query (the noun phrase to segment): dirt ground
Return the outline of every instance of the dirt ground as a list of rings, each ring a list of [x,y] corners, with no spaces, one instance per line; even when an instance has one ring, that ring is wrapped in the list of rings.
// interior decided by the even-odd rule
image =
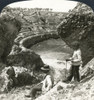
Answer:
[[[47,40],[43,42],[41,42],[31,47],[31,49],[41,56],[41,57],[44,62],[45,63],[52,66],[57,67],[58,64],[59,66],[58,67],[62,65],[60,64],[65,64],[65,59],[69,57],[71,55],[72,51],[72,49],[67,46],[64,41],[61,40],[63,39],[50,39],[48,40]]]
[[[50,59],[54,59],[63,60],[67,57],[69,56],[69,55],[72,51],[73,50],[69,48],[63,40],[59,38],[60,39],[50,39],[43,42],[41,42],[31,47],[32,51],[33,50],[38,54],[44,59],[46,58]]]

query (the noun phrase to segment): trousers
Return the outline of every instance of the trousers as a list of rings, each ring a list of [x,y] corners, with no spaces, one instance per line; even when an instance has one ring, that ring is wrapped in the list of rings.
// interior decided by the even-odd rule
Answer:
[[[33,98],[35,98],[36,94],[38,91],[42,91],[42,87],[43,83],[41,83],[35,86],[31,89],[30,96]]]
[[[80,65],[77,66],[73,65],[72,65],[70,70],[70,74],[67,79],[69,81],[71,81],[74,76],[74,81],[78,81],[79,82],[80,81],[79,70]]]

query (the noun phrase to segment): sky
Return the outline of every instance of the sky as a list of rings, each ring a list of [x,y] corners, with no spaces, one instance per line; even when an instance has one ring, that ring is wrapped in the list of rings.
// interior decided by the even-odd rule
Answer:
[[[24,1],[10,4],[9,6],[11,7],[15,7],[28,8],[50,8],[54,10],[52,11],[63,12],[67,12],[71,9],[72,9],[76,6],[77,2],[73,1],[61,0],[27,0],[29,1]]]

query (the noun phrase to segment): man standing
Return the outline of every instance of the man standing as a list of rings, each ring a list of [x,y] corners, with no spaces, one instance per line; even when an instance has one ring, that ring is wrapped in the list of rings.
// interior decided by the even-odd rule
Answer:
[[[67,81],[71,81],[74,76],[74,80],[79,82],[80,81],[79,72],[79,68],[82,64],[82,60],[81,53],[80,46],[78,41],[76,41],[72,43],[73,49],[74,49],[73,56],[70,58],[65,60],[67,61],[71,61],[71,65],[70,76],[67,77]]]

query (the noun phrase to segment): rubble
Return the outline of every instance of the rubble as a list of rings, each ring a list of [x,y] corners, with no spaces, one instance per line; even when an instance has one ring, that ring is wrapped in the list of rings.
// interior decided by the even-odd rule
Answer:
[[[81,71],[80,71],[82,79],[89,76],[90,75],[94,73],[94,57],[93,59],[89,61]]]
[[[10,66],[21,66],[28,69],[32,71],[33,69],[32,70],[33,65],[35,65],[35,69],[39,70],[44,64],[42,60],[38,54],[37,54],[33,51],[29,49],[24,48],[24,49],[21,48],[17,46],[15,46],[12,50],[10,54],[8,55],[7,60],[7,64]]]
[[[2,73],[0,75],[0,93],[7,92],[8,92],[14,87],[22,86],[35,84],[41,81],[38,79],[30,73],[30,71],[26,68],[18,66],[16,67],[17,66],[13,66],[11,67],[10,65],[9,67],[5,67],[2,71]]]
[[[88,70],[86,69],[90,68],[88,67],[94,65],[94,61],[93,61],[94,59],[93,59],[88,63],[87,64],[81,71],[82,71],[81,74],[81,75],[85,75],[85,73],[88,73],[86,78],[85,76],[81,81],[82,82],[75,82],[73,81],[69,83],[64,83],[61,81],[58,82],[51,90],[35,99],[36,100],[45,100],[43,99],[48,100],[79,100],[77,99],[82,100],[93,100],[94,98],[94,94],[93,96],[94,90],[94,83],[93,85],[94,81],[94,70],[93,73],[88,72]]]

